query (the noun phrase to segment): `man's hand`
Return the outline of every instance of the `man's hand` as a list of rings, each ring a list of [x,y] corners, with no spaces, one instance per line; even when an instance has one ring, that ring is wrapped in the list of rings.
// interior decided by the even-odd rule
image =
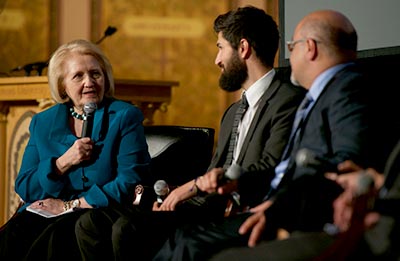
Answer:
[[[213,168],[202,176],[198,177],[196,184],[199,189],[204,192],[211,193],[212,193],[216,192],[219,185],[220,181],[224,174],[224,169],[220,168]]]
[[[248,233],[250,230],[250,236],[248,241],[248,245],[249,247],[253,247],[257,244],[261,237],[261,236],[265,229],[266,223],[266,218],[263,212],[257,212],[252,215],[246,219],[239,229],[239,233],[243,235]]]
[[[343,189],[349,189],[353,191],[356,191],[358,186],[358,182],[359,176],[362,173],[363,169],[352,161],[348,160],[343,162],[338,165],[338,173],[326,173],[325,176],[327,178],[334,181],[340,185]],[[339,173],[344,173],[342,174],[337,174]]]
[[[174,189],[173,189],[163,201],[161,205],[156,201],[153,205],[153,211],[173,211],[175,210],[177,205],[183,201],[192,197],[196,194],[197,190],[193,189],[194,184],[193,181],[190,181],[181,186]]]
[[[266,218],[264,213],[266,209],[267,209],[271,206],[273,202],[269,200],[268,200],[249,210],[251,211],[249,212],[253,212],[254,214],[247,218],[243,223],[239,229],[239,233],[243,235],[249,233],[250,231],[250,236],[248,242],[248,246],[251,247],[255,247],[258,242],[261,238],[266,226]]]
[[[333,217],[334,223],[342,233],[349,230],[350,226],[357,227],[358,231],[362,231],[366,228],[370,227],[378,221],[379,217],[377,213],[371,213],[369,207],[371,198],[375,197],[377,190],[383,185],[383,175],[371,168],[364,170],[353,162],[351,161],[346,161],[338,165],[338,171],[343,174],[333,173],[326,173],[325,176],[339,184],[344,190],[333,203],[334,212]],[[375,188],[371,188],[370,190],[365,192],[367,194],[359,195],[360,187],[360,179],[364,175],[368,175],[374,180]]]

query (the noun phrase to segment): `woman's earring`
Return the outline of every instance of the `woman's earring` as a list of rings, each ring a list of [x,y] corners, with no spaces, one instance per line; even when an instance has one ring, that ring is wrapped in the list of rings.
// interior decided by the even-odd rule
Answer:
[[[64,89],[61,94],[61,98],[63,99],[67,98],[67,94],[65,90],[66,89]]]

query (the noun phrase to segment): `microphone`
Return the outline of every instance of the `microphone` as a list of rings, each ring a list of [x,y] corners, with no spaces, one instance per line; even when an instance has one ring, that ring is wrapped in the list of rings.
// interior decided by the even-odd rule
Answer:
[[[157,202],[161,204],[166,197],[167,197],[170,191],[169,187],[165,180],[157,180],[154,185],[154,189],[155,193],[157,196]]]
[[[235,163],[232,163],[225,171],[223,175],[218,178],[218,185],[220,186],[225,184],[231,181],[239,179],[244,172],[244,169],[239,165]]]
[[[25,72],[25,76],[30,76],[31,71],[34,69],[33,66],[32,62],[31,64],[27,64],[22,66],[18,66],[10,70],[10,73],[16,72],[24,70]]]
[[[352,203],[353,212],[351,218],[350,223],[350,227],[359,224],[363,224],[365,215],[370,211],[374,209],[375,205],[375,201],[374,188],[375,184],[374,180],[371,176],[366,173],[362,173],[357,179],[357,184],[356,189],[353,194],[354,197]],[[336,224],[326,223],[323,228],[325,232],[331,235],[336,235],[342,232],[340,228]]]
[[[233,164],[229,166],[225,172],[223,177],[222,178],[223,181],[226,182],[232,180],[236,180],[240,178],[244,171],[241,166],[235,163],[233,163]]]
[[[93,102],[92,102],[85,104],[83,109],[84,113],[84,119],[83,124],[81,137],[91,137],[93,126],[93,121],[94,113],[97,108],[97,104]]]
[[[225,172],[219,183],[221,184],[221,185],[231,181],[236,180],[240,178],[244,172],[243,168],[239,165],[235,163],[234,163],[228,167]],[[240,207],[240,194],[234,191],[232,192],[231,193],[232,198],[238,207],[239,205]],[[232,205],[229,207],[232,208]]]
[[[39,61],[41,62],[36,62],[27,64],[22,66],[18,66],[10,70],[10,73],[21,71],[25,71],[25,76],[30,76],[30,75],[32,71],[36,71],[37,73],[36,74],[37,76],[41,76],[43,71],[43,69],[47,67],[49,61]],[[117,27],[108,26],[105,31],[103,37],[98,40],[95,44],[99,44],[107,37],[112,35],[117,31]]]
[[[375,204],[375,200],[376,196],[374,190],[375,185],[375,181],[372,176],[368,175],[365,171],[365,173],[363,173],[358,177],[356,190],[355,193],[355,211],[356,211],[360,213],[367,212],[373,209]]]
[[[359,176],[357,182],[356,190],[354,193],[355,199],[355,203],[359,211],[359,212],[364,211],[372,210],[374,206],[376,196],[374,192],[375,182],[372,176],[369,175],[365,172],[360,175]]]
[[[350,223],[350,227],[354,227],[354,229],[361,228],[359,227],[364,227],[364,220],[367,213],[373,210],[375,205],[375,201],[376,195],[374,188],[375,184],[374,180],[371,176],[366,173],[363,173],[358,177],[356,190],[353,194],[353,199],[352,204],[353,209],[351,218]]]
[[[10,74],[12,72],[15,72],[23,70],[25,66],[18,66],[10,70]]]
[[[108,26],[104,33],[104,36],[97,41],[96,44],[100,44],[106,37],[110,36],[116,32],[117,30],[117,28],[116,27]]]
[[[10,73],[24,70],[25,72],[25,76],[30,76],[30,74],[31,72],[36,70],[37,72],[37,76],[40,76],[42,73],[43,69],[47,67],[48,66],[48,62],[46,61],[44,62],[40,62],[30,63],[23,66],[18,66],[10,70]]]
[[[371,176],[366,173],[362,173],[358,178],[357,186],[356,193],[355,191],[356,196],[366,195],[367,194],[373,189],[375,185],[375,181],[374,180]]]
[[[314,152],[306,148],[302,148],[297,152],[295,160],[297,165],[301,167],[305,167],[314,168],[327,172],[337,172],[337,165],[331,162],[327,159],[322,157],[317,156]]]

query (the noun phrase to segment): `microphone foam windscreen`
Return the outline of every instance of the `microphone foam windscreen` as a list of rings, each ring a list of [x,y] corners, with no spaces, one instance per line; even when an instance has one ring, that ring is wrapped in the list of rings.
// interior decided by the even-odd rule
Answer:
[[[240,165],[234,163],[230,166],[228,168],[225,173],[225,177],[231,180],[235,180],[239,179],[243,172],[243,171]]]
[[[154,190],[156,194],[156,195],[160,196],[164,196],[168,194],[169,193],[169,189],[168,185],[165,180],[157,180],[154,185]]]
[[[295,160],[297,165],[300,166],[306,167],[310,165],[314,165],[317,164],[315,158],[315,156],[313,152],[305,148],[301,149],[297,152]]]
[[[97,109],[97,104],[94,102],[89,102],[91,103],[86,103],[84,106],[83,111],[84,111],[86,115],[91,114]]]
[[[373,188],[375,183],[373,178],[369,175],[365,173],[364,173],[360,175],[358,179],[358,184],[356,194],[358,196],[366,194]]]

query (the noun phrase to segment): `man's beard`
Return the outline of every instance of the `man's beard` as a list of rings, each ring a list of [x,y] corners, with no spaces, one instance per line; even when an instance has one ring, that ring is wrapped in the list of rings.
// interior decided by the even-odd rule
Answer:
[[[242,85],[244,82],[248,77],[247,67],[246,67],[245,63],[241,62],[236,52],[232,57],[229,63],[225,68],[220,77],[219,82],[220,88],[226,91],[230,92],[234,92],[242,88]]]

